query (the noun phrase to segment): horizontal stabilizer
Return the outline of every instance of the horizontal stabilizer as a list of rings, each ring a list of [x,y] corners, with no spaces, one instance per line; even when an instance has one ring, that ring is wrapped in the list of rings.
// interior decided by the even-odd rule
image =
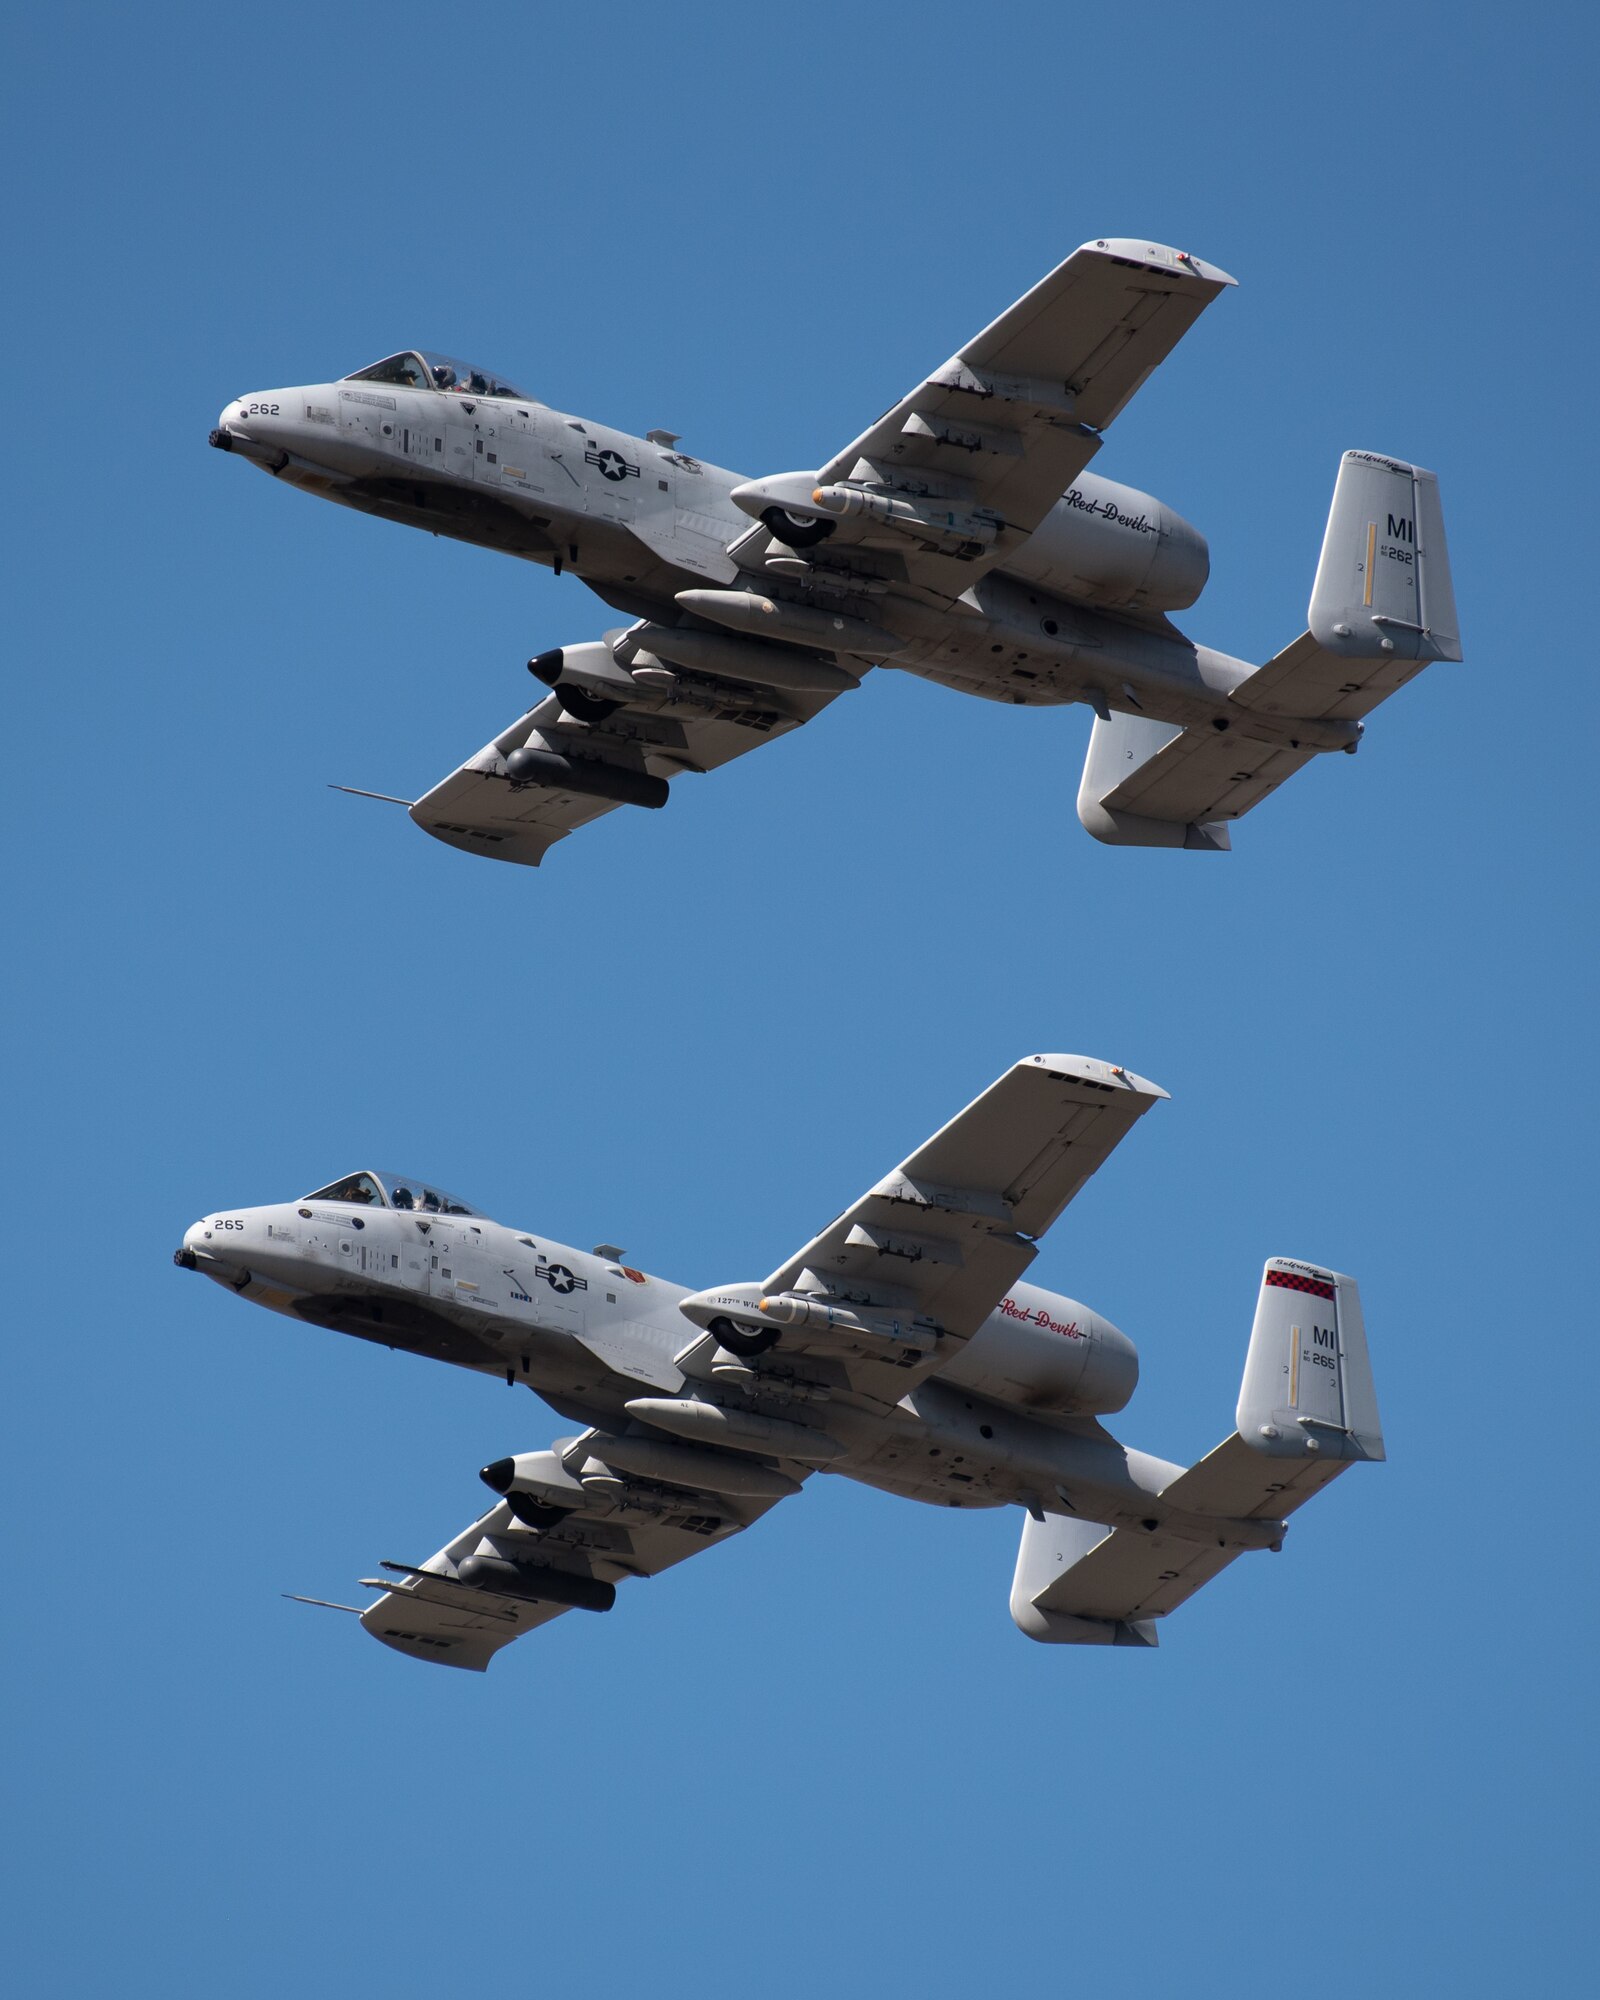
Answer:
[[[1228,822],[1249,810],[1315,755],[1313,750],[1260,742],[1198,726],[1186,728],[1121,711],[1094,722],[1077,803],[1078,816],[1087,831],[1106,844],[1173,847],[1226,852],[1231,845]]]
[[[1155,1646],[1159,1641],[1154,1624],[1123,1614],[1148,1592],[1146,1584],[1119,1574],[1121,1547],[1130,1538],[1090,1522],[1054,1513],[1025,1520],[1011,1597],[1012,1618],[1027,1636],[1052,1643]]]

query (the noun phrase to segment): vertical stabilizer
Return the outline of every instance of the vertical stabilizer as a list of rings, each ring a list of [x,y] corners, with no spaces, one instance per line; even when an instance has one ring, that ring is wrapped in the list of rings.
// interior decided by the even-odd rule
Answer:
[[[1436,474],[1372,452],[1350,451],[1342,459],[1307,618],[1310,632],[1324,652],[1350,659],[1461,660],[1460,636]]]
[[[1380,1461],[1385,1455],[1358,1289],[1353,1278],[1280,1257],[1267,1262],[1257,1306],[1236,1418],[1238,1437],[1257,1451],[1277,1457]]]

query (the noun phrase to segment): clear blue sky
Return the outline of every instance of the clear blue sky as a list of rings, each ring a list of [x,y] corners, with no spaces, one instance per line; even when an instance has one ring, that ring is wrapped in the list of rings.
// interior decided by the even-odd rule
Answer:
[[[905,1992],[1570,1992],[1591,1968],[1595,1620],[1593,1486],[1594,30],[1578,9],[819,5],[799,7],[32,8],[8,30],[8,1099],[15,1113],[5,1474],[12,1528],[4,1712],[16,1734],[5,1881],[18,1992],[267,1995],[612,1992],[705,2000]],[[1073,816],[1087,715],[992,708],[886,673],[783,746],[574,838],[537,874],[472,862],[326,780],[415,795],[527,704],[526,656],[613,622],[582,584],[312,503],[204,446],[232,395],[336,375],[410,342],[480,357],[550,400],[757,474],[817,463],[1084,238],[1148,231],[1240,278],[1113,429],[1098,469],[1163,496],[1211,537],[1214,577],[1188,628],[1257,659],[1299,632],[1339,452],[1375,447],[1439,469],[1467,648],[1378,713],[1359,757],[1319,763],[1242,825],[1231,859],[1099,849]],[[483,1680],[414,1666],[280,1591],[348,1598],[381,1557],[420,1559],[477,1511],[476,1467],[564,1428],[527,1395],[249,1311],[169,1265],[184,1225],[216,1204],[284,1199],[368,1161],[427,1171],[499,1216],[699,1284],[762,1274],[1017,1056],[1055,1047],[1128,1062],[1172,1091],[1049,1241],[1035,1275],[1098,1306],[1140,1341],[1146,1379],[1119,1429],[1141,1447],[1191,1459],[1228,1430],[1262,1257],[1323,1258],[1361,1276],[1391,1456],[1306,1509],[1280,1558],[1249,1557],[1171,1621],[1155,1656],[1031,1647],[1006,1616],[1018,1517],[943,1515],[823,1478],[735,1545],[507,1653]]]

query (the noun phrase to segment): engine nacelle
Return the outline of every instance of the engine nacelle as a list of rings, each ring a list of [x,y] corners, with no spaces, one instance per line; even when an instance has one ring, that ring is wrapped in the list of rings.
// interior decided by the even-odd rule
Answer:
[[[1075,1300],[1018,1283],[953,1360],[937,1372],[939,1380],[1015,1406],[1063,1413],[1108,1414],[1124,1408],[1137,1385],[1139,1366],[1135,1344],[1105,1318]]]
[[[1113,610],[1172,611],[1190,606],[1201,593],[1209,574],[1209,546],[1196,529],[1155,498],[1086,472],[1054,507],[1034,534],[1003,565],[1005,572],[1078,602]]]

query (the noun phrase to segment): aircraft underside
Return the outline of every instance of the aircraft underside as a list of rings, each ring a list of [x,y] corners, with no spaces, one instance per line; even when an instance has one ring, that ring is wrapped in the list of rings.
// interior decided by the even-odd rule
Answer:
[[[1261,666],[1190,641],[1171,620],[1194,605],[1210,570],[1205,538],[1161,502],[1089,469],[1113,420],[1231,278],[1187,253],[1133,239],[1087,243],[824,464],[747,480],[681,452],[672,432],[629,436],[538,402],[501,377],[422,350],[405,350],[337,381],[237,399],[210,439],[306,491],[391,521],[573,572],[632,623],[535,652],[533,704],[409,806],[417,825],[465,852],[531,866],[585,823],[623,805],[660,810],[679,786],[801,727],[884,664],[990,700],[1093,710],[1077,814],[1101,842],[1220,852],[1233,823],[1314,758],[1356,748],[1366,716],[1432,661],[1461,658],[1437,479],[1385,454],[1350,450],[1341,460],[1304,630]],[[1242,1552],[1282,1546],[1287,1515],[1351,1464],[1384,1456],[1358,1291],[1348,1275],[1285,1257],[1265,1264],[1232,1434],[1188,1469],[1122,1446],[1104,1429],[1138,1379],[1133,1343],[1085,1305],[1024,1282],[1045,1229],[1163,1091],[1118,1065],[1044,1054],[1020,1062],[764,1280],[687,1293],[626,1265],[613,1245],[584,1253],[509,1230],[422,1183],[365,1171],[289,1205],[208,1216],[187,1235],[177,1261],[282,1314],[531,1388],[580,1431],[483,1467],[495,1504],[430,1557],[387,1561],[362,1625],[411,1656],[481,1670],[505,1643],[570,1609],[610,1610],[619,1587],[740,1532],[823,1470],[943,1507],[1017,1505],[1025,1515],[1010,1612],[1028,1636],[1061,1644],[1154,1645],[1157,1623]]]

